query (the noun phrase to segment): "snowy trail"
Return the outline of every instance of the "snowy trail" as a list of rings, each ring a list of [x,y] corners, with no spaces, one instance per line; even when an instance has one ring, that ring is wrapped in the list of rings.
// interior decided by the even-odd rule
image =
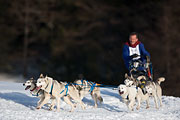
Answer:
[[[36,109],[36,104],[38,100],[39,99],[35,97],[30,94],[29,91],[25,91],[24,88],[21,83],[5,82],[1,81],[0,84],[0,120],[56,120],[122,120],[159,120],[180,120],[180,98],[178,97],[167,96],[163,96],[162,101],[163,99],[163,105],[164,106],[159,109],[155,109],[154,102],[153,98],[150,99],[150,108],[145,110],[146,104],[143,102],[141,107],[139,111],[135,109],[132,113],[127,108],[125,104],[120,101],[121,98],[116,90],[112,90],[112,88],[103,88],[102,87],[101,92],[104,102],[97,108],[93,107],[94,103],[90,95],[89,95],[83,99],[83,101],[86,105],[86,109],[82,110],[80,106],[78,105],[74,112],[69,112],[70,110],[70,106],[66,104],[62,99],[61,102],[61,111],[59,112],[52,111],[48,111],[46,106],[39,110]]]

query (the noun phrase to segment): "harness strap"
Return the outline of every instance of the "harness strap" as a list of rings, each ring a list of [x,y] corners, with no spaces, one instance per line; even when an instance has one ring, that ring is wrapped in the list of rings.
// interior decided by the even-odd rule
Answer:
[[[51,90],[49,94],[51,94],[52,96],[53,84],[54,83],[53,81],[51,88]]]
[[[66,89],[66,95],[64,96],[67,96],[68,90],[68,84],[69,86],[68,82],[65,86],[65,89],[60,92],[61,95]]]
[[[129,93],[126,98],[128,101],[129,99]]]
[[[91,93],[94,89],[96,87],[96,83],[91,82],[91,85],[87,80],[88,83],[91,87],[89,91]]]
[[[40,90],[39,90],[36,95],[31,92],[32,96],[34,96],[38,97],[39,95]]]

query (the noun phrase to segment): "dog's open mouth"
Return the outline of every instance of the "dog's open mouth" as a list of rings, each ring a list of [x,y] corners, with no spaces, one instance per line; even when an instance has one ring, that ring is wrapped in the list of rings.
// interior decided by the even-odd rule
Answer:
[[[24,89],[26,90],[30,88],[32,86],[28,86]]]
[[[36,89],[38,90],[43,86],[41,85],[42,86],[37,86]]]
[[[119,93],[121,96],[124,92],[125,91],[120,91],[119,89]]]

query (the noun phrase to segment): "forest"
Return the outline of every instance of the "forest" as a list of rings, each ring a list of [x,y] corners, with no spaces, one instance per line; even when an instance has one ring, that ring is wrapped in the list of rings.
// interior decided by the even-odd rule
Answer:
[[[180,0],[96,0],[0,0],[0,72],[15,75],[23,75],[25,79],[29,79],[31,77],[38,78],[41,72],[42,73],[60,81],[66,81],[71,82],[78,78],[82,74],[87,80],[92,81],[106,85],[118,85],[124,81],[124,75],[127,71],[122,57],[122,49],[125,42],[128,41],[130,32],[135,32],[139,33],[139,39],[144,45],[146,49],[151,55],[151,61],[153,65],[153,71],[154,79],[163,76],[167,79],[162,85],[164,95],[180,96],[180,73],[180,46],[180,33],[179,35],[180,27]]]

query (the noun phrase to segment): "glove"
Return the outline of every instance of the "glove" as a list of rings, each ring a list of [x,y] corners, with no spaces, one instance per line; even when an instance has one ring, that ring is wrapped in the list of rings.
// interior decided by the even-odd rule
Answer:
[[[150,63],[150,57],[148,56],[146,56],[146,59],[147,63]]]
[[[134,54],[130,56],[131,58],[135,58],[139,56],[138,54]]]

